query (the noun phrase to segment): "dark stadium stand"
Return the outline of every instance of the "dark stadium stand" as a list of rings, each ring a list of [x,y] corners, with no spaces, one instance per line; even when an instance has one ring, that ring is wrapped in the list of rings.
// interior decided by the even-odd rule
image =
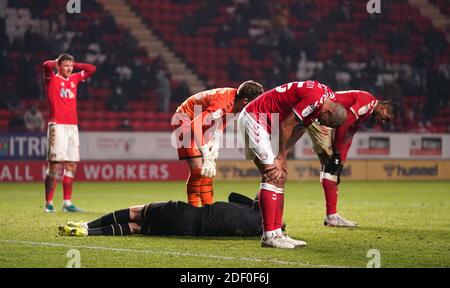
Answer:
[[[251,79],[262,82],[267,89],[283,83],[303,79],[315,79],[326,84],[336,91],[347,89],[366,89],[384,99],[391,99],[401,103],[402,115],[390,128],[367,125],[366,129],[377,131],[420,132],[450,132],[449,84],[450,76],[450,47],[444,33],[432,25],[431,20],[422,16],[418,8],[403,0],[383,1],[383,14],[371,15],[366,12],[366,1],[330,0],[305,1],[283,0],[279,1],[183,0],[126,1],[158,36],[198,73],[208,87],[237,86],[242,80]],[[35,103],[46,115],[47,103],[43,96],[40,78],[40,63],[44,60],[53,57],[66,48],[78,59],[96,64],[99,69],[88,85],[79,90],[79,109],[80,129],[111,131],[130,128],[120,128],[125,120],[129,121],[132,131],[159,131],[170,130],[170,112],[157,112],[157,93],[155,89],[155,70],[165,66],[161,58],[152,59],[125,28],[117,25],[113,17],[94,1],[83,3],[85,12],[66,21],[54,16],[65,7],[65,0],[43,1],[18,0],[9,5],[4,19],[0,18],[0,50],[3,58],[0,68],[0,88],[3,92],[0,101],[0,130],[8,129],[9,122],[5,120]],[[182,82],[171,81],[172,95],[171,111],[189,94]],[[450,8],[447,0],[430,0],[448,17]],[[117,67],[131,70],[131,76],[123,75]],[[44,25],[50,25],[52,33],[45,32]],[[16,26],[22,28],[12,31],[7,28]],[[34,85],[19,85],[28,80]],[[116,93],[118,86],[123,92]]]
[[[123,120],[129,119],[132,130],[170,130],[170,123],[165,121],[172,113],[160,113],[165,117],[148,117],[156,113],[156,106],[154,70],[156,65],[164,65],[160,59],[152,59],[148,57],[146,51],[138,46],[135,39],[122,27],[116,25],[115,20],[96,2],[83,3],[84,13],[65,22],[53,16],[64,11],[66,0],[42,1],[20,0],[8,4],[4,24],[0,26],[5,36],[5,45],[0,47],[7,52],[3,59],[6,64],[0,75],[0,89],[7,92],[1,94],[0,107],[0,129],[8,130],[10,120],[17,114],[23,114],[25,110],[33,104],[37,106],[47,121],[48,115],[47,101],[43,94],[41,65],[44,60],[54,58],[68,46],[68,52],[74,55],[76,59],[96,64],[98,68],[96,76],[89,80],[89,85],[80,85],[78,107],[81,130],[94,130],[109,131],[118,130]],[[123,106],[114,104],[113,95],[116,87],[122,87],[123,95],[127,95]],[[131,69],[133,77],[122,79],[116,68],[126,66]],[[181,83],[172,82],[173,91]],[[143,119],[153,121],[145,125],[142,125]],[[30,84],[24,89],[23,81]],[[46,27],[51,27],[51,32],[46,31]],[[138,119],[134,115],[144,115]],[[20,126],[13,130],[21,130]]]
[[[430,20],[422,16],[418,8],[412,6],[406,1],[391,1],[385,4],[382,15],[371,16],[366,12],[365,1],[300,1],[286,0],[273,2],[269,1],[167,1],[159,0],[147,2],[135,0],[127,0],[135,9],[162,38],[169,45],[190,63],[205,80],[212,80],[216,86],[237,86],[240,79],[251,78],[263,82],[268,89],[278,84],[305,78],[305,73],[298,63],[303,54],[306,59],[302,65],[316,67],[309,77],[324,82],[335,90],[352,89],[366,89],[374,92],[382,98],[396,100],[403,106],[403,116],[388,130],[399,131],[450,132],[448,117],[445,113],[448,102],[448,71],[450,48],[442,32],[433,27]],[[440,7],[446,6],[441,0]]]
[[[450,16],[450,1],[448,0],[430,0],[428,1],[438,6],[441,12],[442,13],[448,16]]]

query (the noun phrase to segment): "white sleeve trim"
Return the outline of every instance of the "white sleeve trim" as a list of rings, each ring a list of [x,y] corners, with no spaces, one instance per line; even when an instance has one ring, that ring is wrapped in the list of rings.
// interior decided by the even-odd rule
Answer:
[[[358,121],[359,117],[355,111],[354,111],[353,107],[351,107],[349,108],[356,118]]]
[[[298,117],[303,121],[303,116],[302,118],[301,114],[298,113],[295,108],[292,109],[293,111],[297,116]]]

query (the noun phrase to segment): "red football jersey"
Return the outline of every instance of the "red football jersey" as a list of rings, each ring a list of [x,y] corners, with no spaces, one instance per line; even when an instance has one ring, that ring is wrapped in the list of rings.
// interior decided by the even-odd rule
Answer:
[[[335,129],[334,146],[341,154],[341,159],[346,161],[347,154],[352,142],[353,137],[359,128],[360,124],[370,118],[378,102],[378,100],[371,94],[369,92],[357,90],[351,90],[349,91],[340,91],[335,93],[336,97],[335,101],[343,105],[347,109],[348,115],[345,123]]]
[[[275,88],[264,93],[248,104],[245,109],[248,113],[253,114],[257,117],[262,113],[267,114],[268,131],[270,131],[273,116],[272,113],[278,113],[279,124],[293,111],[299,119],[301,119],[306,127],[310,125],[318,116],[326,98],[334,99],[334,93],[327,86],[315,81],[306,81],[304,82],[292,82]]]
[[[69,124],[76,125],[78,124],[77,113],[77,103],[76,99],[77,93],[77,85],[92,75],[96,70],[95,66],[90,64],[76,63],[74,65],[74,69],[81,70],[81,72],[75,73],[69,77],[65,78],[59,74],[55,74],[53,70],[56,64],[54,61],[46,61],[43,65],[45,73],[46,89],[47,97],[50,105],[49,122],[60,124]]]

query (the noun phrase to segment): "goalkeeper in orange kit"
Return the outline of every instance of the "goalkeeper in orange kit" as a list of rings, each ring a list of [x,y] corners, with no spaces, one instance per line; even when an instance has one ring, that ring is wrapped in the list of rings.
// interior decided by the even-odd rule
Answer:
[[[187,191],[188,203],[193,206],[197,206],[213,203],[213,178],[216,174],[216,168],[215,161],[218,157],[218,153],[223,133],[226,114],[231,113],[238,113],[252,100],[264,92],[262,85],[256,82],[249,80],[241,84],[238,89],[232,88],[220,88],[204,91],[191,96],[178,107],[175,114],[172,118],[172,124],[176,130],[174,134],[177,139],[178,154],[179,160],[186,160],[189,166],[190,172],[187,182]]]

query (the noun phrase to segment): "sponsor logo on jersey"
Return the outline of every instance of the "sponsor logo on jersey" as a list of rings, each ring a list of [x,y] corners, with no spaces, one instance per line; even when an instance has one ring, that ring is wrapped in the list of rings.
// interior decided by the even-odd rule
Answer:
[[[310,105],[304,109],[301,114],[304,118],[308,116],[312,113],[313,113],[316,107],[315,105]]]
[[[63,98],[71,99],[75,98],[75,94],[69,89],[67,88],[61,88],[60,92],[60,96]]]
[[[367,113],[370,109],[370,104],[369,104],[367,105],[366,105],[362,107],[358,110],[358,115],[361,116]]]
[[[376,100],[372,100],[370,103],[362,107],[358,110],[358,115],[360,116],[364,115],[368,112],[372,113],[374,108],[377,104],[377,102]]]

